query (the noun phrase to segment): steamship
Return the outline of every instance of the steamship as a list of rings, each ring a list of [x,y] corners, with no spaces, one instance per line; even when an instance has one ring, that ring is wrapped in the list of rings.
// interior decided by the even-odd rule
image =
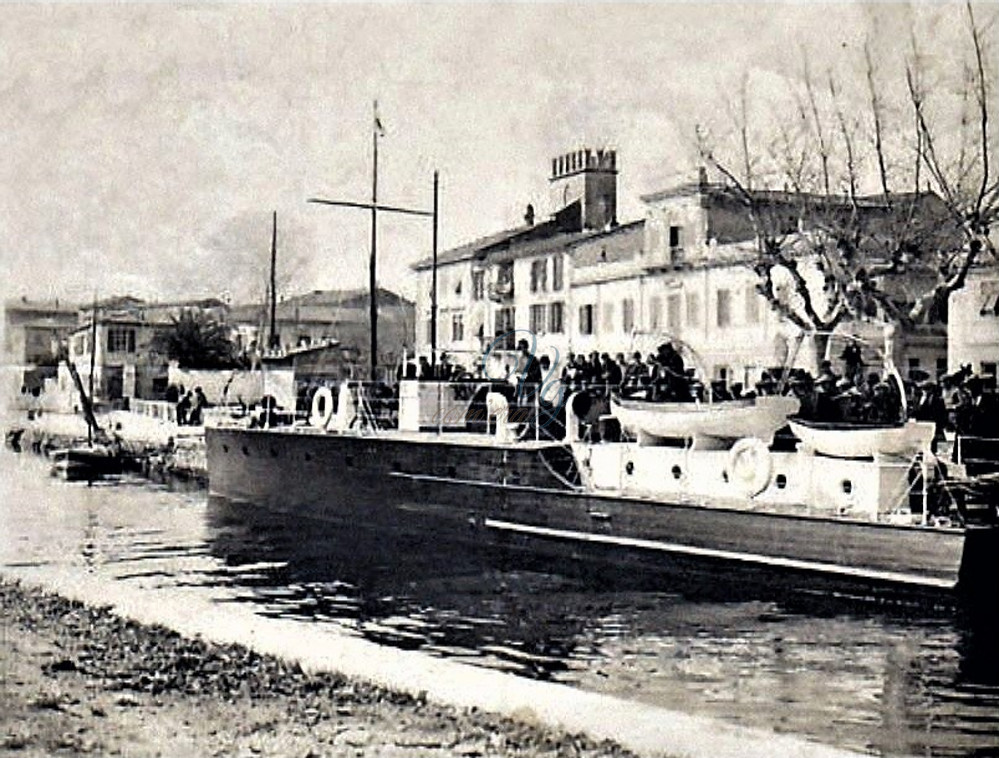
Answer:
[[[915,425],[883,451],[867,441],[856,450],[838,442],[827,450],[821,431],[808,430],[820,440],[793,448],[771,445],[774,433],[796,409],[782,397],[724,406],[643,407],[633,402],[612,402],[610,414],[625,433],[585,436],[583,394],[556,408],[528,407],[494,385],[413,380],[400,381],[397,422],[391,429],[373,421],[362,384],[317,391],[308,423],[267,428],[219,424],[205,428],[210,492],[223,497],[381,529],[414,528],[441,540],[468,541],[582,559],[713,570],[735,577],[756,569],[783,580],[818,579],[836,586],[951,596],[999,584],[999,530],[994,523],[975,524],[932,514],[930,482],[932,425]],[[614,216],[614,151],[582,151],[553,160],[553,185],[576,189],[550,221],[489,239],[502,260],[514,238],[529,248],[552,228],[576,230],[563,235],[576,240]],[[377,352],[374,228],[370,276],[372,296],[372,380]],[[437,316],[436,187],[435,178],[433,284],[431,292],[432,336]],[[392,208],[372,204],[322,202],[371,208],[373,225],[377,212]],[[670,250],[683,240],[669,228]],[[514,327],[497,319],[496,334]],[[565,430],[558,435],[540,433],[557,425]],[[376,177],[378,130],[374,132]]]
[[[656,437],[654,433],[590,441],[581,436],[580,403],[573,398],[564,406],[565,437],[546,441],[538,431],[538,418],[518,420],[505,395],[481,387],[469,400],[456,383],[405,381],[401,385],[398,429],[381,429],[365,422],[362,388],[343,385],[337,399],[318,395],[309,425],[269,428],[217,425],[205,429],[210,492],[225,497],[388,530],[408,526],[448,539],[482,541],[600,560],[621,558],[648,565],[756,568],[791,579],[814,577],[839,585],[907,593],[951,595],[994,585],[999,572],[999,530],[991,525],[959,524],[930,516],[925,489],[912,490],[914,461],[922,461],[922,481],[928,481],[928,448],[933,425],[910,428],[910,447],[871,457],[835,457],[803,446],[793,451],[774,449],[765,435],[726,439],[720,432],[704,447]],[[440,418],[467,420],[466,429],[440,427]],[[488,426],[469,430],[480,419],[484,392]],[[638,424],[633,408],[624,420]]]

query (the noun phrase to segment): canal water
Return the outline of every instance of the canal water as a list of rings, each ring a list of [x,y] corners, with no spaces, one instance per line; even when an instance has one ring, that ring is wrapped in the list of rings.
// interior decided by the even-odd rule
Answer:
[[[87,485],[50,478],[44,459],[5,452],[0,455],[0,566],[27,568],[44,579],[46,572],[81,571],[106,581],[110,602],[117,586],[202,592],[220,604],[247,604],[259,615],[323,624],[388,645],[410,648],[521,676],[548,680],[744,725],[765,727],[876,755],[965,756],[999,755],[999,636],[954,610],[833,604],[820,595],[769,596],[765,587],[740,588],[737,580],[711,591],[687,585],[682,577],[618,575],[605,568],[589,574],[488,550],[442,544],[431,535],[373,533],[360,525],[305,518],[211,498],[202,487],[129,478]]]

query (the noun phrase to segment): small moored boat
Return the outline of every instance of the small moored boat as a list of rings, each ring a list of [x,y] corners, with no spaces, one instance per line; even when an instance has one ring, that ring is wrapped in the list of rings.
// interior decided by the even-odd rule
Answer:
[[[104,476],[122,473],[122,458],[110,448],[100,445],[91,447],[78,447],[53,450],[50,456],[53,460],[52,474],[68,480],[92,480]]]

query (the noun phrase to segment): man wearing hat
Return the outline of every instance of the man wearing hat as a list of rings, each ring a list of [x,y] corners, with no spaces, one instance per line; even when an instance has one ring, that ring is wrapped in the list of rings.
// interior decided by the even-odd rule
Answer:
[[[669,341],[659,346],[657,353],[657,358],[660,368],[660,375],[666,385],[669,399],[676,401],[689,400],[689,389],[687,383],[683,359]]]
[[[819,375],[815,382],[814,416],[817,421],[826,422],[838,421],[839,409],[833,398],[837,379],[830,371]]]

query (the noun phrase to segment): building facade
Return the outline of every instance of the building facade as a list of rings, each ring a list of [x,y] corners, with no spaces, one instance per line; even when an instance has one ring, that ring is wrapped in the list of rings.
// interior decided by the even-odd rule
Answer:
[[[756,382],[763,370],[790,363],[816,371],[820,343],[809,336],[799,341],[799,329],[778,315],[757,288],[755,227],[728,187],[709,183],[702,171],[696,181],[644,196],[645,218],[619,225],[616,218],[616,154],[593,150],[571,153],[553,160],[550,181],[553,204],[547,220],[516,227],[445,252],[437,258],[437,351],[472,369],[487,351],[510,351],[524,338],[559,365],[571,353],[648,354],[667,338],[681,344],[702,376],[746,384]],[[898,339],[898,366],[940,366],[946,355],[945,334],[938,328]],[[431,352],[433,262],[425,259],[414,266],[418,279],[416,347],[425,355]],[[769,201],[791,234],[802,230],[792,205],[775,193]],[[805,259],[801,268],[821,304],[822,274]],[[880,331],[850,323],[843,330],[865,332],[876,354],[883,344]]]
[[[62,353],[68,334],[77,326],[77,306],[55,300],[51,301],[37,301],[21,298],[4,302],[4,339],[3,362],[8,366],[31,367],[54,365]]]
[[[92,362],[94,367],[93,377],[94,395],[97,400],[114,403],[128,399],[161,399],[168,384],[169,356],[159,349],[156,338],[173,330],[175,319],[184,311],[196,311],[217,322],[226,322],[228,305],[214,298],[174,302],[148,303],[133,297],[120,297],[106,300],[89,307],[81,307],[78,312],[78,322],[68,341],[68,358],[75,366],[85,387],[89,387]],[[68,373],[60,372],[59,392],[76,392]],[[97,321],[96,333],[94,329],[94,317]]]
[[[317,290],[309,293],[287,297],[276,305],[275,328],[279,354],[285,354],[298,349],[336,343],[345,364],[354,366],[358,376],[367,376],[370,351],[370,302],[367,290],[347,290],[325,291]],[[414,344],[414,304],[389,290],[378,289],[378,364],[387,376],[393,376],[405,352],[412,353]],[[270,342],[270,312],[266,305],[235,306],[230,312],[228,320],[239,348],[249,355],[266,353]]]
[[[999,359],[999,266],[980,266],[971,272],[964,287],[952,293],[949,298],[948,339],[948,363],[951,370],[970,364],[973,371],[981,375],[989,387],[996,388]]]

